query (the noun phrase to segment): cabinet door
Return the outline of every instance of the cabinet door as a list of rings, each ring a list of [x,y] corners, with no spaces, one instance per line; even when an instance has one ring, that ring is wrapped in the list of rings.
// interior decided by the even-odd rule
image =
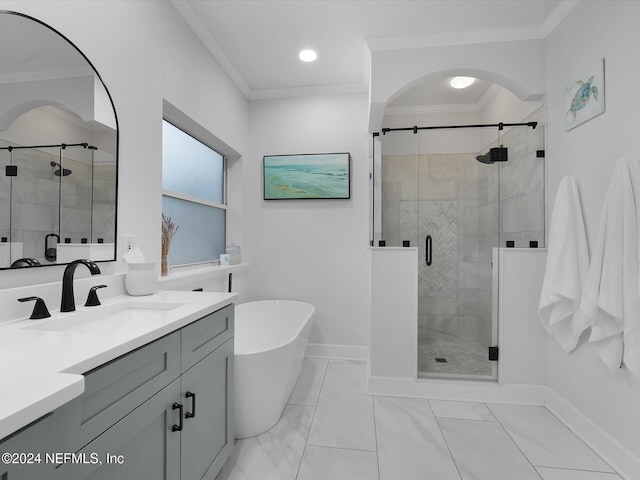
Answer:
[[[229,339],[233,337],[234,329],[234,306],[231,304],[184,327],[181,332],[181,368],[183,372],[187,370],[212,352]]]
[[[185,407],[184,429],[182,433],[181,456],[181,480],[214,480],[232,450],[234,438],[232,424],[233,356],[233,337],[182,375],[181,402]]]
[[[179,380],[176,380],[141,405],[75,454],[75,458],[59,467],[60,478],[67,480],[108,480],[120,479],[151,480],[175,480],[180,478],[180,431],[173,431],[173,425],[180,422],[179,409],[173,409],[173,404],[179,397]]]
[[[12,455],[11,462],[7,464],[4,459],[0,465],[0,479],[5,480],[52,480],[55,476],[54,464],[47,459],[46,455],[56,451],[55,444],[56,423],[55,414],[49,414],[3,440],[0,444],[0,453],[7,453]]]

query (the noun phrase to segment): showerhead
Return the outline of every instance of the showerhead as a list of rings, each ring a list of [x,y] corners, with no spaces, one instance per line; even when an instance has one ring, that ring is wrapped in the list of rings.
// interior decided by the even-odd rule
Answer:
[[[506,162],[508,159],[508,152],[507,147],[503,147],[502,145],[499,147],[490,148],[489,152],[483,155],[476,156],[476,160],[482,163],[487,164],[492,164],[498,162]]]
[[[490,155],[488,153],[484,155],[480,155],[476,156],[476,160],[482,163],[486,164],[490,164],[495,163],[490,159]]]
[[[72,172],[70,169],[62,168],[60,164],[56,162],[52,161],[50,163],[52,167],[58,167],[58,169],[52,173],[57,176],[67,176],[71,174]]]

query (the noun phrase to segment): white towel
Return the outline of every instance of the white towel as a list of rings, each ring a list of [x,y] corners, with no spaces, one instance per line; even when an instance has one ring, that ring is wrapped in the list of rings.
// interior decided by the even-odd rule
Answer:
[[[573,316],[579,305],[583,286],[589,264],[589,253],[583,216],[576,177],[564,177],[559,185],[552,214],[550,226],[546,267],[538,309],[538,315],[541,323],[568,354],[577,346],[581,333],[589,326],[573,323]]]
[[[638,229],[640,225],[640,219],[637,206],[640,206],[640,160],[636,158],[622,158],[617,163],[609,187],[603,208],[599,230],[579,309],[575,316],[577,320],[591,325],[590,343],[593,343],[604,363],[614,371],[624,364],[635,375],[640,376],[640,312],[639,279]]]

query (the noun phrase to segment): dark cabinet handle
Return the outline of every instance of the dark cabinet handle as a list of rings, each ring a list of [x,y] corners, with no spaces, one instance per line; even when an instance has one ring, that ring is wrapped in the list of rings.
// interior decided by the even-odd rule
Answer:
[[[189,391],[186,394],[186,398],[192,398],[192,408],[191,412],[187,412],[185,416],[185,418],[195,418],[196,414],[196,394]]]
[[[174,424],[172,427],[172,431],[174,432],[183,430],[183,405],[176,402],[172,405],[172,410],[179,409],[179,424],[177,425]]]
[[[432,262],[432,239],[431,235],[427,235],[426,238],[426,242],[425,246],[426,252],[426,264],[427,266],[431,266]]]

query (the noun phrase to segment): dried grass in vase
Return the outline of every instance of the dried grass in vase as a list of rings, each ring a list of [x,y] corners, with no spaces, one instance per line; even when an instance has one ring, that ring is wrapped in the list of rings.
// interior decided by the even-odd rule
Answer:
[[[161,256],[162,261],[161,266],[161,273],[163,276],[167,275],[168,269],[167,261],[167,257],[169,252],[170,246],[171,241],[174,235],[178,230],[179,226],[174,223],[170,217],[162,213],[162,233]]]

